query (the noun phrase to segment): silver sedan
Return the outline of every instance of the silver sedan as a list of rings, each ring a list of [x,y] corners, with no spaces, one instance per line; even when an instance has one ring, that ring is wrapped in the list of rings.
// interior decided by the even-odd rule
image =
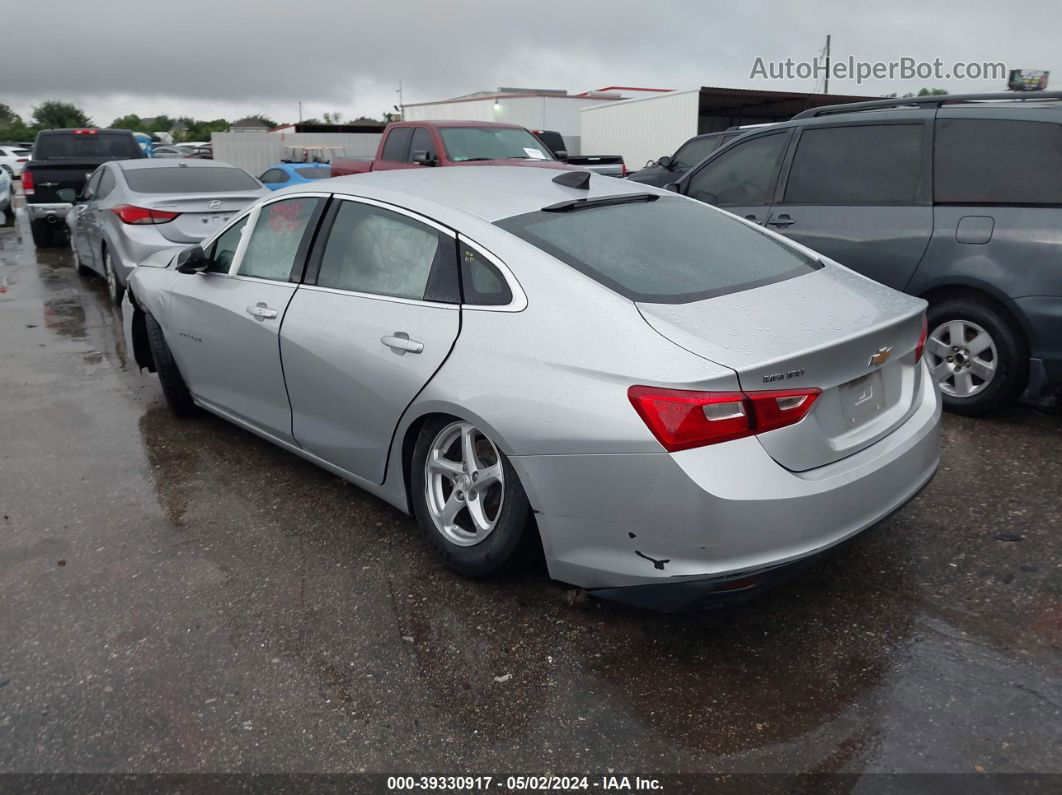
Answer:
[[[689,607],[750,594],[898,509],[928,483],[938,464],[939,395],[922,362],[925,302],[882,286],[779,236],[714,208],[654,188],[584,173],[495,167],[393,171],[327,180],[280,192],[255,205],[198,247],[160,252],[137,267],[130,278],[131,324],[139,365],[158,373],[166,399],[178,414],[209,411],[294,452],[412,514],[447,566],[466,576],[488,576],[543,551],[551,576],[603,596],[659,608]]]
[[[243,169],[224,163],[189,159],[156,160],[136,159],[104,163],[93,172],[80,196],[67,189],[63,200],[75,203],[67,217],[71,246],[79,272],[93,271],[106,278],[111,299],[119,305],[129,273],[136,264],[157,251],[198,242],[215,232],[255,200],[271,193]]]

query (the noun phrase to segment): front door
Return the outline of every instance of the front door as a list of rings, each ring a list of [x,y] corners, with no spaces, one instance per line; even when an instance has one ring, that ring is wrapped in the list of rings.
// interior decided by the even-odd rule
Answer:
[[[768,217],[774,188],[790,135],[789,129],[764,134],[738,142],[715,155],[681,182],[682,192],[690,197],[719,207],[748,220],[762,225]]]
[[[291,197],[266,204],[231,226],[206,251],[214,264],[207,273],[179,275],[172,290],[171,325],[167,339],[190,389],[198,400],[232,415],[281,440],[291,442],[291,415],[281,365],[278,335],[287,306],[296,291],[305,251],[303,241],[311,232],[322,197]]]
[[[445,360],[458,336],[460,320],[455,239],[450,231],[426,219],[361,200],[337,199],[323,225],[307,281],[316,281],[300,288],[290,303],[281,333],[281,350],[292,409],[294,437],[303,448],[350,473],[378,484],[383,481],[391,438],[404,411]]]

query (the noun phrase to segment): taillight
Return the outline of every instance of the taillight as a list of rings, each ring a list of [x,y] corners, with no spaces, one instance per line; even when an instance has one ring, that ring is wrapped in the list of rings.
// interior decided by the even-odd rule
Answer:
[[[927,317],[924,313],[922,316],[922,328],[920,336],[915,348],[915,360],[916,364],[921,361],[928,336],[928,324]]]
[[[21,158],[16,160],[17,163],[24,163],[28,162],[28,159],[26,158]]]
[[[627,393],[634,408],[663,447],[671,452],[723,442],[758,434],[797,423],[806,416],[822,391],[817,388],[752,392],[701,392],[632,385]]]
[[[119,205],[111,208],[111,209],[125,224],[160,224],[172,221],[178,217],[179,213],[139,207],[131,205]]]
[[[33,174],[28,170],[24,170],[22,174],[22,190],[24,195],[29,196],[34,195],[35,192],[34,187]]]
[[[621,166],[621,177],[625,178],[629,175],[630,171],[629,171],[624,162]]]

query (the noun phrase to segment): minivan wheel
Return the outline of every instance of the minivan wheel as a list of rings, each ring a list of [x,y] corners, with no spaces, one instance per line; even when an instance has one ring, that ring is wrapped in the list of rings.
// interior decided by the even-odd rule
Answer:
[[[534,550],[529,502],[508,459],[490,437],[471,423],[448,417],[438,417],[426,422],[419,433],[413,452],[411,479],[411,494],[415,518],[448,567],[464,576],[485,577],[528,560]]]
[[[155,367],[166,400],[173,412],[179,416],[192,416],[198,412],[191,394],[179,370],[166,341],[161,328],[151,314],[145,313],[145,328]]]
[[[949,411],[970,416],[981,416],[1016,399],[1024,390],[1028,377],[1028,359],[1022,334],[1012,320],[989,303],[968,297],[955,297],[931,305],[928,314],[929,333],[925,353],[930,372],[942,393],[944,406]]]

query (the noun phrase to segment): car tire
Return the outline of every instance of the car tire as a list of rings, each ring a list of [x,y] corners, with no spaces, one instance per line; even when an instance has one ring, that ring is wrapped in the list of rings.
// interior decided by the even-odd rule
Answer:
[[[57,237],[54,225],[42,220],[31,222],[31,233],[33,241],[36,247],[43,248],[53,247],[57,245]]]
[[[120,309],[125,290],[125,286],[121,284],[109,251],[105,245],[102,249],[102,253],[104,268],[104,276],[106,281],[109,297],[113,306]]]
[[[195,415],[199,411],[166,342],[161,328],[151,314],[145,313],[145,328],[156,371],[166,400],[171,409],[176,415],[184,417]]]
[[[929,335],[925,351],[931,374],[941,390],[944,408],[951,412],[968,416],[983,416],[1017,399],[1027,387],[1029,361],[1026,341],[1016,322],[1002,310],[989,301],[967,296],[956,296],[931,304],[927,316]],[[981,376],[990,373],[987,379]]]
[[[71,255],[76,271],[79,275],[86,276],[91,273],[91,269],[84,265],[81,260],[77,249],[76,240],[72,234],[69,240],[71,251]]]
[[[489,437],[473,425],[453,417],[440,416],[429,419],[420,430],[413,451],[411,471],[411,503],[416,520],[447,567],[464,576],[476,578],[488,577],[527,563],[533,558],[538,547],[529,501],[509,460]],[[453,516],[453,525],[445,523],[446,507],[456,497],[461,505]],[[474,465],[470,467],[464,454],[466,434],[471,441]],[[446,457],[447,470],[428,463],[437,457]],[[484,532],[473,516],[489,522],[493,516],[492,528]],[[500,479],[489,483],[485,479],[496,476]]]

